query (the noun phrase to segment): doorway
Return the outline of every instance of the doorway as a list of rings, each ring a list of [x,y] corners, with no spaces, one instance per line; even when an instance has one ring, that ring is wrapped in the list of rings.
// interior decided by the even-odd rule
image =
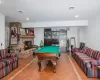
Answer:
[[[66,53],[66,47],[67,49],[66,43],[67,45],[67,29],[60,29],[59,35],[59,39],[60,51],[62,53]]]

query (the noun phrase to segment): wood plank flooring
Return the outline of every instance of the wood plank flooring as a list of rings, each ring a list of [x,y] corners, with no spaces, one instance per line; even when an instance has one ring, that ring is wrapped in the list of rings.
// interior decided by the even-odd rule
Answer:
[[[43,67],[42,71],[40,72],[38,72],[37,58],[34,59],[32,55],[27,58],[23,59],[20,59],[19,62],[19,67],[13,71],[3,78],[0,80],[100,80],[100,79],[96,78],[88,78],[80,68],[75,61],[68,53],[63,53],[65,54],[61,54],[61,56],[59,60],[58,59],[57,64],[56,73],[53,73],[52,71],[53,67],[51,66],[45,66],[45,63],[42,63]],[[75,70],[72,65],[72,64],[73,63],[73,64],[75,68]],[[72,62],[72,63],[71,64],[71,60]],[[76,73],[75,71],[76,68]]]

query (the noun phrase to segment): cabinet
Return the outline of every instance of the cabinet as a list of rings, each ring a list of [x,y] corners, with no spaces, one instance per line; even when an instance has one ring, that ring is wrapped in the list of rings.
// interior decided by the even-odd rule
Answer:
[[[44,29],[44,45],[47,46],[56,45],[57,44],[58,46],[59,42],[59,30],[55,30],[51,28],[47,28],[49,29]]]

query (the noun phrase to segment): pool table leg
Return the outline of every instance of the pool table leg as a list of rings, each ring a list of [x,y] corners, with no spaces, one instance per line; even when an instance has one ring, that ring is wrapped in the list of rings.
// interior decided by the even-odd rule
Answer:
[[[61,55],[60,52],[57,58],[58,59],[59,59]]]
[[[59,53],[59,58],[61,55],[61,53]]]
[[[34,51],[33,53],[33,57],[36,58],[36,55]]]
[[[38,61],[38,65],[39,67],[38,71],[41,71],[41,67],[42,69],[41,65],[41,61]]]
[[[54,69],[53,68],[53,73],[56,73],[56,61],[52,61]]]

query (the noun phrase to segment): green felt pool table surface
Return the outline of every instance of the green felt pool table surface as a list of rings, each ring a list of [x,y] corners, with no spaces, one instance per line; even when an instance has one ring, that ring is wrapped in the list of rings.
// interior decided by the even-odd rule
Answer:
[[[39,49],[34,52],[46,53],[52,53],[59,54],[59,46],[46,46],[44,47]]]

